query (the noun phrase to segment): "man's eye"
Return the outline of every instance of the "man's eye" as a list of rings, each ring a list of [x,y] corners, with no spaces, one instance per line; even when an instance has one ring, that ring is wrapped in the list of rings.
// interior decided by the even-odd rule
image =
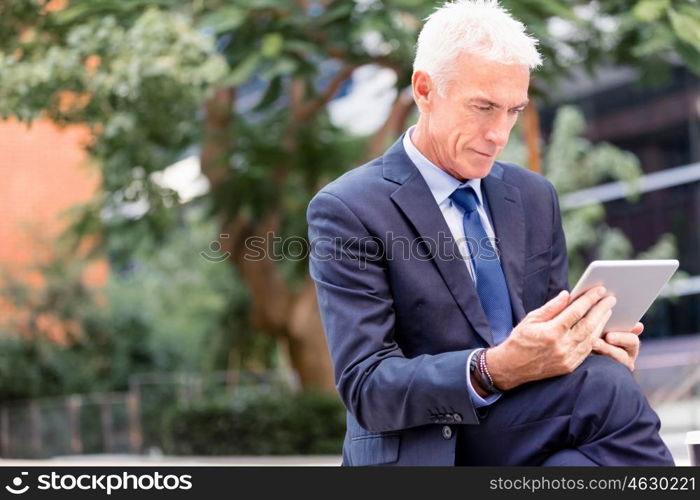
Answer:
[[[490,111],[492,108],[489,106],[476,106],[476,108],[480,111]]]

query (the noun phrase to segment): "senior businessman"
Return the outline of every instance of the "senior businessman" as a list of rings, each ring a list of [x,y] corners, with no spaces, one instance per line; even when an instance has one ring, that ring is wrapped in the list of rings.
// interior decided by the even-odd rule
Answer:
[[[547,179],[518,166],[496,161],[519,115],[527,105],[530,72],[542,63],[534,38],[494,0],[464,0],[443,5],[428,18],[419,36],[412,79],[413,96],[420,113],[418,122],[380,157],[351,171],[323,188],[311,201],[307,213],[312,251],[310,267],[334,368],[337,388],[347,409],[347,431],[343,449],[343,465],[673,465],[671,455],[658,435],[659,421],[632,377],[642,325],[629,332],[601,332],[616,300],[600,286],[572,301],[568,294],[566,249],[556,193]]]

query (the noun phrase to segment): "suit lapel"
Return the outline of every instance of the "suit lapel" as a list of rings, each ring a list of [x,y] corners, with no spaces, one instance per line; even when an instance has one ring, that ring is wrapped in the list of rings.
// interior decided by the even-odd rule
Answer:
[[[466,318],[480,337],[489,345],[493,345],[489,324],[466,266],[460,255],[449,228],[424,179],[405,153],[400,139],[387,152],[384,157],[384,177],[401,185],[390,195],[393,201],[409,220],[424,242],[424,247],[429,251],[430,255],[447,287],[462,310]]]
[[[502,180],[503,169],[497,162],[492,169],[490,175],[483,179],[482,186],[492,217],[501,263],[507,283],[516,324],[521,321],[525,314],[522,301],[523,285],[523,274],[525,255],[525,219],[519,188],[507,183]]]

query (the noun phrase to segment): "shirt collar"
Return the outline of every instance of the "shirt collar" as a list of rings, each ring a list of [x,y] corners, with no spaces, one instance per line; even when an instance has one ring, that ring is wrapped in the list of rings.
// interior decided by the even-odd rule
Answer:
[[[424,156],[416,147],[411,140],[411,135],[416,126],[412,126],[405,132],[403,140],[403,146],[409,158],[415,165],[423,177],[438,205],[442,204],[449,200],[449,196],[457,189],[467,186],[472,186],[477,196],[479,204],[482,205],[481,179],[477,178],[461,182],[443,170],[438,167]]]

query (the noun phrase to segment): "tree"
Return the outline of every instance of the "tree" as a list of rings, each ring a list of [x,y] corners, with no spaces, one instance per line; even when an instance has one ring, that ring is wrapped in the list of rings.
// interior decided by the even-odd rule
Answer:
[[[413,105],[404,89],[410,84],[412,49],[422,21],[435,5],[429,0],[395,0],[351,2],[346,0],[202,0],[195,2],[168,2],[164,0],[72,0],[67,6],[57,0],[4,0],[0,2],[0,114],[28,121],[44,114],[58,123],[83,123],[91,129],[93,139],[87,147],[102,173],[102,195],[83,209],[72,230],[76,236],[97,233],[116,256],[127,258],[135,244],[145,238],[166,239],[180,209],[177,194],[154,181],[152,174],[165,168],[187,149],[197,145],[203,171],[212,187],[204,200],[220,224],[221,244],[249,288],[253,325],[285,346],[304,386],[332,390],[332,376],[311,279],[303,272],[306,263],[261,258],[245,244],[255,237],[267,242],[269,233],[291,238],[305,238],[305,205],[321,184],[380,151],[403,130]],[[574,61],[580,61],[592,68],[603,59],[640,64],[659,59],[672,50],[698,72],[696,56],[700,43],[688,30],[697,26],[699,8],[696,1],[638,0],[632,10],[626,1],[601,2],[577,0],[511,0],[503,3],[539,38],[547,63],[532,85],[536,95],[563,76]],[[396,99],[386,121],[372,138],[353,137],[329,121],[327,106],[357,68],[368,63],[391,69],[396,76]],[[535,104],[527,112],[525,136],[530,147],[530,167],[537,170],[539,137]],[[136,202],[147,208],[136,216],[124,216],[123,205]],[[611,34],[601,18],[624,27]],[[567,26],[563,33],[552,33],[554,20]]]

